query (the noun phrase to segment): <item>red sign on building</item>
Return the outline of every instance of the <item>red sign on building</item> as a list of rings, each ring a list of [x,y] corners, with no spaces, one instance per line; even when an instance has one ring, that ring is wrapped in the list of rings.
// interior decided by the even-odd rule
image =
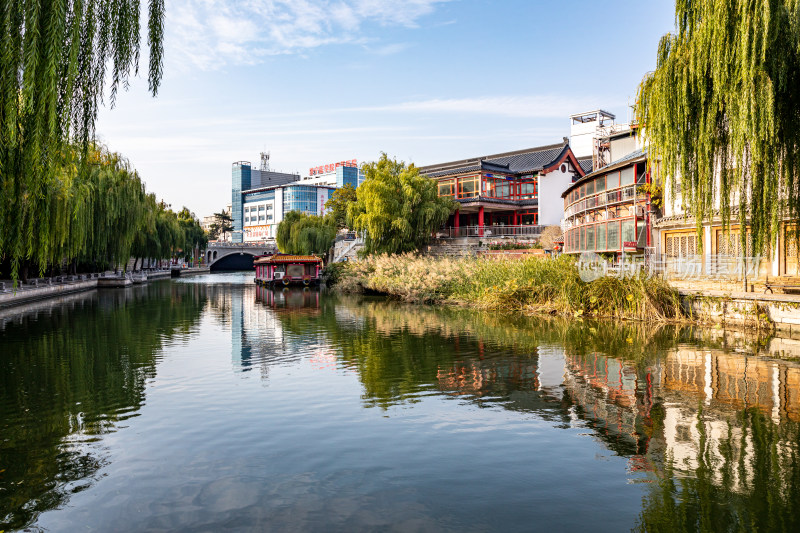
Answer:
[[[335,172],[336,168],[341,166],[348,167],[357,167],[357,159],[352,159],[354,160],[350,160],[333,163],[309,168],[309,175],[312,176],[320,175]]]

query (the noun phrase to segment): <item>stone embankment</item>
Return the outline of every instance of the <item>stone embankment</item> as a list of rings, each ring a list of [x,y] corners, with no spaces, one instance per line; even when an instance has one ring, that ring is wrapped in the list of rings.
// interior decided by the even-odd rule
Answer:
[[[751,292],[735,292],[709,289],[695,290],[679,289],[683,305],[688,314],[700,322],[716,323],[754,327],[769,327],[774,325],[775,329],[800,331],[800,295],[786,294],[762,294]]]
[[[169,269],[152,271],[117,274],[112,272],[59,276],[48,278],[31,279],[26,283],[19,283],[15,288],[10,280],[0,281],[0,307],[16,306],[34,301],[60,297],[66,295],[101,288],[122,288],[158,279],[167,279],[171,277],[178,277]],[[179,270],[178,275],[202,274],[208,272],[208,268],[194,268]]]

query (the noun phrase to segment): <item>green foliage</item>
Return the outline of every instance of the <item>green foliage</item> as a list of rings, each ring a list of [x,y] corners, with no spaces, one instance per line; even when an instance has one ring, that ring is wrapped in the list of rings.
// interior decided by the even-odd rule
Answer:
[[[400,253],[418,250],[430,240],[432,232],[438,229],[456,209],[456,203],[449,198],[439,197],[435,181],[419,175],[418,169],[413,165],[407,166],[383,153],[378,161],[363,165],[365,180],[357,190],[357,201],[349,206],[348,215],[353,230],[366,232],[364,253],[369,254]]]
[[[180,226],[183,243],[181,247],[183,249],[185,257],[194,257],[194,250],[203,248],[207,245],[208,239],[197,217],[185,206],[177,215],[177,220]]]
[[[732,209],[738,208],[741,219],[749,218],[752,249],[763,252],[775,241],[779,221],[786,216],[800,218],[800,95],[797,89],[800,78],[800,3],[796,0],[768,0],[747,2],[742,0],[676,0],[677,32],[663,37],[659,45],[656,70],[645,77],[640,85],[636,113],[650,146],[652,159],[660,158],[664,176],[675,186],[679,178],[683,204],[689,213],[695,216],[699,233],[702,221],[719,209],[725,226],[729,225]],[[721,205],[715,206],[714,197],[722,198]],[[741,232],[743,244],[747,233]]]
[[[406,254],[369,257],[362,261],[346,263],[337,274],[339,289],[344,292],[372,291],[395,296],[407,301],[427,303],[444,302],[463,303],[480,308],[494,310],[517,310],[566,316],[606,316],[640,320],[660,320],[678,318],[683,315],[678,293],[661,278],[625,278],[607,277],[588,283],[581,280],[574,259],[566,256],[556,258],[532,257],[517,259],[495,258],[436,258]]]
[[[344,186],[335,190],[325,204],[325,208],[330,211],[325,216],[332,220],[332,224],[338,229],[342,229],[348,227],[347,215],[349,206],[357,201],[357,193],[355,188],[350,184],[345,184]]]
[[[224,210],[214,214],[215,222],[211,225],[208,237],[211,239],[219,239],[220,237],[224,238],[226,234],[233,231],[233,220],[231,215],[226,211]]]
[[[638,192],[641,194],[650,194],[650,204],[656,209],[661,209],[663,206],[663,188],[661,184],[655,181],[649,183],[645,183],[638,186]]]
[[[30,262],[41,267],[52,262],[65,246],[74,248],[72,224],[87,224],[89,220],[75,221],[77,215],[63,207],[72,201],[80,203],[91,196],[85,182],[74,183],[75,176],[93,173],[90,151],[96,117],[106,83],[106,69],[110,68],[110,99],[113,105],[119,86],[127,87],[130,71],[137,71],[141,39],[139,2],[126,0],[90,0],[56,1],[16,0],[0,2],[0,259],[10,259],[12,275],[15,279],[22,261]],[[161,78],[164,0],[150,0],[148,14],[148,40],[150,51],[149,78],[150,92],[156,94]],[[118,244],[120,251],[131,245],[128,239]],[[72,149],[73,140],[81,147],[77,152]],[[80,238],[92,239],[89,233]]]
[[[327,218],[306,214],[298,211],[290,211],[278,226],[276,233],[276,242],[280,251],[284,253],[302,255],[322,255],[327,253],[334,242],[337,230]]]
[[[79,147],[73,147],[61,153],[53,174],[58,178],[47,190],[47,195],[38,201],[40,218],[47,221],[46,232],[38,235],[34,243],[39,248],[36,255],[25,261],[41,271],[51,268],[61,269],[65,264],[79,263],[95,269],[126,265],[130,257],[159,259],[170,258],[178,250],[190,251],[195,247],[205,247],[206,238],[195,216],[185,207],[178,216],[162,202],[157,202],[155,196],[147,193],[139,176],[122,156],[91,144],[82,155]],[[82,156],[88,164],[79,166],[75,164]]]

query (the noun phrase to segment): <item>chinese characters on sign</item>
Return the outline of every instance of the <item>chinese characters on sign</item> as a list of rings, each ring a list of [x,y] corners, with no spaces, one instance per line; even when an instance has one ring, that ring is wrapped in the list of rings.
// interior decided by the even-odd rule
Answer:
[[[605,276],[628,278],[642,275],[649,276],[660,275],[670,279],[690,280],[695,279],[722,280],[726,279],[733,280],[749,279],[754,281],[759,279],[760,273],[761,256],[743,257],[720,255],[673,257],[650,257],[643,261],[624,254],[618,261],[609,261],[594,252],[583,252],[577,264],[581,279],[587,283]]]
[[[248,227],[244,229],[245,239],[247,240],[268,238],[272,238],[272,225],[263,225],[261,226],[254,226]]]
[[[341,166],[346,167],[357,167],[357,160],[353,159],[319,166],[310,168],[309,173],[310,176],[315,176],[324,174],[336,171],[336,167],[337,168]]]

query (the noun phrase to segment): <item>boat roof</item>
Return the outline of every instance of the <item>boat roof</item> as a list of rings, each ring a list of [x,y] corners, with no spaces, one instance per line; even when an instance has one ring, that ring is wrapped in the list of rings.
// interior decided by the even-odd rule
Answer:
[[[317,263],[322,262],[321,258],[311,255],[274,254],[276,255],[262,257],[255,260],[253,264],[293,263],[310,263],[308,262]]]

